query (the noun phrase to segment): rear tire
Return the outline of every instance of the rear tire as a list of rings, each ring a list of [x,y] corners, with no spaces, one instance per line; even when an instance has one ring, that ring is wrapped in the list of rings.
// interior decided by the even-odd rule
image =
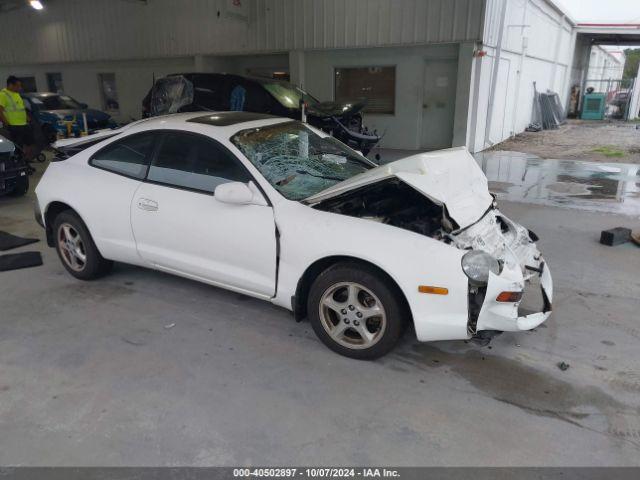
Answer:
[[[307,302],[308,316],[315,333],[324,344],[332,350],[344,356],[356,359],[374,359],[385,355],[395,346],[402,335],[407,314],[401,292],[393,282],[374,268],[357,262],[342,262],[329,267],[316,278],[311,287]]]
[[[95,244],[86,226],[79,216],[70,210],[65,210],[56,216],[53,225],[53,232],[56,251],[65,269],[74,277],[83,280],[90,280],[98,278],[109,272],[113,266],[113,262],[102,257]]]

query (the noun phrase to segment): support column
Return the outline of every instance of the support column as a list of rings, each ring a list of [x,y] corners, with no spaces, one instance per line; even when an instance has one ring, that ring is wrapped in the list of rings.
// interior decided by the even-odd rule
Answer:
[[[637,74],[634,80],[632,91],[632,95],[629,107],[628,120],[634,120],[640,117],[640,65],[639,65]]]
[[[289,62],[290,82],[295,85],[303,89],[305,88],[305,56],[303,50],[293,50],[289,52]]]
[[[456,97],[454,114],[452,146],[466,146],[471,150],[469,143],[470,118],[472,110],[472,104],[474,101],[474,60],[475,42],[464,42],[459,44],[457,72]]]

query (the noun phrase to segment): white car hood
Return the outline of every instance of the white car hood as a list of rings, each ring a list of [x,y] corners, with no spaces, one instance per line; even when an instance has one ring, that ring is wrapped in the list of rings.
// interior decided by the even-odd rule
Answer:
[[[492,204],[493,198],[489,193],[487,179],[475,160],[464,147],[454,148],[413,155],[375,168],[346,180],[305,199],[306,203],[315,204],[349,191],[393,177],[396,177],[417,190],[436,203],[446,206],[449,215],[462,229],[478,221]]]

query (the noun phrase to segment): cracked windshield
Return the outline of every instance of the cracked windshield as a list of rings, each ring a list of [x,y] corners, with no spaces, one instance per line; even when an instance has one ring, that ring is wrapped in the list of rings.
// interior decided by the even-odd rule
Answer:
[[[365,158],[331,137],[321,137],[297,121],[243,131],[235,135],[231,140],[264,176],[282,195],[291,200],[302,200],[349,178],[373,168],[372,164]]]

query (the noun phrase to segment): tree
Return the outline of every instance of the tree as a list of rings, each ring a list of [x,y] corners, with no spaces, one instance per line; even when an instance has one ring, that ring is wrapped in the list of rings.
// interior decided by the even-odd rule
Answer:
[[[623,74],[623,78],[628,79],[635,78],[638,71],[638,67],[640,62],[640,48],[633,49],[629,48],[624,50],[626,56],[626,60]]]

